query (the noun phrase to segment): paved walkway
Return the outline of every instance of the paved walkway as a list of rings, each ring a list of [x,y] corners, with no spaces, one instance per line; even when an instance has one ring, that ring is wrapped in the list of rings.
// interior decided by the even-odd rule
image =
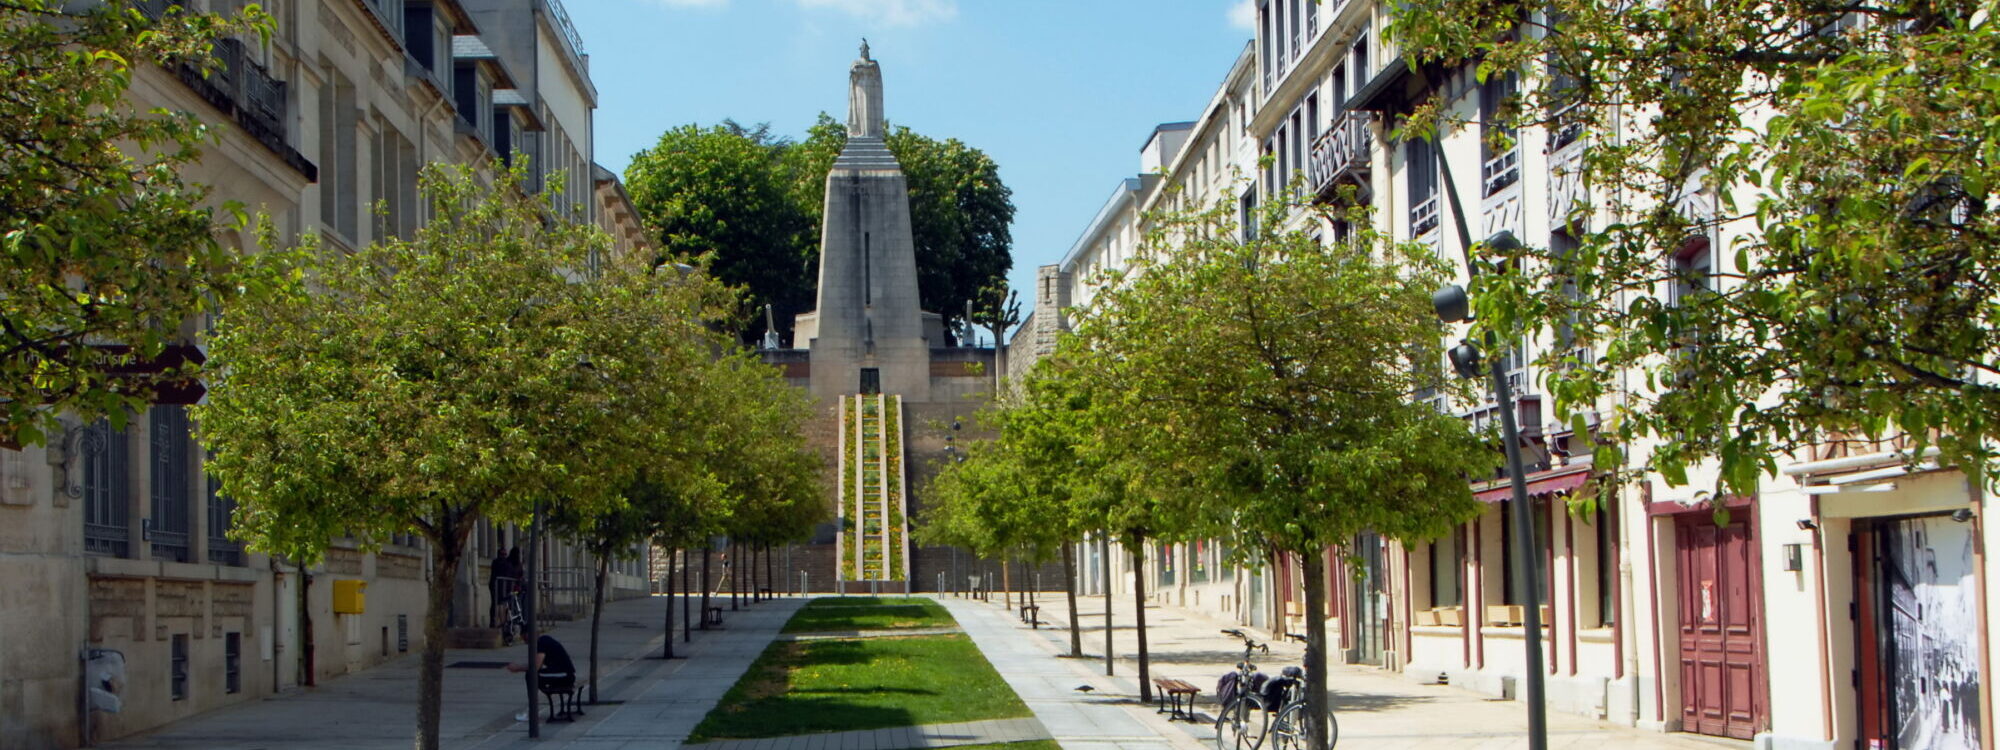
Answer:
[[[1367,666],[1335,665],[1329,674],[1340,748],[1488,748],[1525,746],[1525,705],[1449,686],[1419,684],[1398,673]],[[1241,627],[1178,609],[1149,606],[1146,611],[1151,675],[1178,678],[1204,688],[1198,706],[1202,722],[1173,722],[1184,735],[1212,745],[1213,685],[1241,656],[1241,643],[1219,633],[1221,628]],[[1549,748],[1595,750],[1606,746],[1642,750],[1711,750],[1750,747],[1750,743],[1638,730],[1552,710],[1548,716]],[[1136,702],[1136,642],[1132,605],[1128,597],[1114,603],[1114,646],[1116,678],[1103,678],[1103,600],[1100,596],[1079,598],[1079,619],[1083,624],[1084,660],[1060,660],[1069,665],[1086,665],[1100,687],[1115,697]],[[1044,626],[1039,638],[1063,654],[1069,653],[1068,610],[1061,593],[1039,595]],[[1288,642],[1271,644],[1271,654],[1256,659],[1268,671],[1302,660],[1302,647]],[[965,601],[958,606],[988,609],[1001,619],[1013,619],[996,594],[991,605]],[[1023,634],[1034,633],[1018,623],[1014,629]],[[1270,640],[1245,627],[1261,640]]]
[[[940,599],[989,661],[1030,708],[1056,741],[1067,750],[1165,750],[1172,747],[1193,750],[1204,747],[1192,736],[1175,729],[1149,706],[1138,705],[1131,692],[1093,673],[1087,663],[1057,658],[1056,648],[1044,635],[1050,630],[1033,631],[1020,624],[1016,615],[1000,606],[948,597]],[[1077,692],[1080,685],[1093,685],[1095,692]]]
[[[756,739],[730,740],[684,746],[687,750],[907,750],[993,744],[1051,739],[1049,733],[1033,718],[980,721]]]
[[[675,748],[754,659],[804,600],[782,598],[730,612],[726,595],[719,600],[725,622],[723,629],[695,632],[692,643],[675,640],[676,660],[659,660],[667,598],[652,597],[607,603],[600,639],[600,705],[584,707],[588,714],[574,723],[543,724],[542,741],[526,740],[526,723],[514,719],[526,703],[524,677],[501,669],[449,667],[458,662],[521,661],[525,648],[447,650],[441,735],[447,750],[506,748]],[[409,747],[413,736],[418,654],[413,652],[376,668],[324,681],[320,687],[300,689],[195,716],[148,733],[100,745],[118,750],[349,750]],[[587,658],[589,620],[561,624],[550,632],[568,647],[580,666]]]

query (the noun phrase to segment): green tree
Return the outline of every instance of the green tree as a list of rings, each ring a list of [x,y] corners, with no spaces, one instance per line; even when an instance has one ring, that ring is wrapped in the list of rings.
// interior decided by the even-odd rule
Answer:
[[[616,507],[630,467],[646,461],[659,430],[646,400],[674,390],[656,379],[686,380],[711,353],[702,344],[725,294],[703,275],[663,284],[645,267],[611,267],[600,280],[575,278],[590,253],[609,247],[597,228],[547,220],[552,205],[525,193],[520,171],[502,171],[488,184],[469,167],[431,165],[420,178],[434,218],[409,240],[389,239],[351,253],[308,241],[294,253],[271,248],[256,258],[288,272],[289,282],[245,296],[227,311],[211,339],[211,359],[220,373],[207,404],[195,409],[203,442],[216,454],[209,467],[239,504],[233,526],[253,549],[286,552],[303,565],[315,564],[334,537],[351,536],[369,545],[411,531],[423,535],[434,551],[419,681],[418,747],[438,747],[446,619],[467,537],[480,518],[521,523],[538,502],[587,516]]]
[[[1551,368],[1549,390],[1560,413],[1607,410],[1606,431],[1621,444],[1658,444],[1630,465],[1657,470],[1670,484],[1687,484],[1690,465],[1712,460],[1720,467],[1718,493],[1754,495],[1762,477],[1810,445],[1854,438],[1909,437],[1913,463],[1934,440],[1945,463],[1987,475],[2000,433],[2000,325],[2000,215],[1990,209],[2000,173],[2000,43],[1990,2],[1958,0],[1861,4],[1790,0],[1719,4],[1677,1],[1627,6],[1563,0],[1533,6],[1477,0],[1415,0],[1402,6],[1392,31],[1412,64],[1431,70],[1473,65],[1482,79],[1509,74],[1522,80],[1521,94],[1497,115],[1501,125],[1579,129],[1583,135],[1582,175],[1599,212],[1580,205],[1567,222],[1577,248],[1488,249],[1472,289],[1482,325],[1507,335],[1549,333],[1594,351],[1596,361]],[[1405,128],[1426,137],[1454,126],[1432,101]],[[1711,245],[1712,269],[1681,261],[1704,248]],[[1613,467],[1626,459],[1607,444],[1596,464]],[[1640,373],[1645,387],[1620,388],[1619,378]]]
[[[723,281],[746,287],[750,305],[772,304],[780,331],[789,330],[794,315],[811,310],[814,303],[826,175],[846,142],[845,127],[823,112],[801,142],[771,136],[768,125],[747,128],[730,121],[708,129],[690,125],[668,130],[654,147],[635,156],[625,178],[642,218],[668,251],[677,255],[715,254],[714,270]],[[980,304],[975,317],[983,323],[992,315],[982,294],[1001,287],[1011,264],[1012,193],[1000,179],[997,164],[983,152],[954,139],[939,141],[893,125],[884,139],[901,164],[909,186],[921,306],[948,316],[961,316],[969,299]],[[745,341],[762,340],[763,318],[746,315]]]
[[[751,313],[769,303],[786,326],[794,315],[812,309],[816,284],[817,226],[796,203],[782,156],[786,143],[769,135],[767,127],[745,128],[731,121],[707,129],[689,124],[666,131],[654,146],[635,154],[625,173],[625,183],[644,224],[667,254],[681,258],[710,257],[709,268],[722,282],[745,289],[745,342],[761,339],[762,318]]]
[[[1155,217],[1140,258],[1162,258],[1109,285],[1079,323],[1078,334],[1098,383],[1096,411],[1115,417],[1118,434],[1126,443],[1124,498],[1113,504],[1113,527],[1133,550],[1158,508],[1201,517],[1183,527],[1226,534],[1241,554],[1296,555],[1305,574],[1310,715],[1315,749],[1327,746],[1325,556],[1367,530],[1410,543],[1438,536],[1478,513],[1466,480],[1492,473],[1496,454],[1459,419],[1412,398],[1423,381],[1409,363],[1412,350],[1433,350],[1443,332],[1430,307],[1430,293],[1446,276],[1423,246],[1394,246],[1366,234],[1355,242],[1326,245],[1300,232],[1281,232],[1236,242],[1229,214],[1227,205],[1211,211]],[[1272,211],[1263,225],[1278,226],[1282,215]]]
[[[211,66],[210,44],[232,33],[265,28],[269,19],[254,8],[234,17],[173,10],[154,20],[123,0],[78,12],[61,0],[10,0],[0,4],[0,80],[7,81],[0,108],[0,194],[0,387],[0,443],[40,443],[65,413],[87,422],[103,415],[121,423],[127,410],[144,406],[158,385],[191,377],[193,367],[160,367],[167,346],[183,343],[182,324],[231,296],[239,283],[237,253],[214,239],[219,225],[205,188],[182,182],[180,172],[199,158],[199,147],[215,134],[188,112],[141,111],[126,99],[132,77],[148,66]]]

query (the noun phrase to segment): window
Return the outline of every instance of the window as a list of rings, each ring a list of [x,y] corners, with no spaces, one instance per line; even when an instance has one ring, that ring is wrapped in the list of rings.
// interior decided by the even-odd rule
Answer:
[[[329,71],[329,81],[320,92],[320,182],[322,222],[338,236],[349,242],[358,242],[359,220],[357,146],[357,102],[355,88],[338,71]]]
[[[1430,579],[1431,607],[1461,606],[1464,601],[1462,584],[1465,567],[1466,547],[1465,528],[1462,524],[1445,537],[1432,542],[1430,560]]]
[[[382,212],[376,215],[376,235],[377,239],[392,236],[407,238],[414,234],[417,224],[417,175],[418,167],[415,149],[410,141],[385,124],[373,153],[373,184],[376,199],[382,203]]]
[[[1570,311],[1559,319],[1555,327],[1555,350],[1565,356],[1576,356],[1579,364],[1588,364],[1590,355],[1587,348],[1578,346],[1575,326],[1581,317],[1577,311],[1583,302],[1581,294],[1573,280],[1565,279],[1562,292],[1563,299],[1570,307]],[[1559,263],[1577,250],[1578,243],[1568,231],[1558,230],[1551,233],[1549,245],[1551,254],[1557,258]]]
[[[1155,554],[1157,574],[1157,586],[1163,587],[1176,585],[1174,545],[1168,544],[1155,544]]]
[[[1190,583],[1207,583],[1210,579],[1212,562],[1210,558],[1213,552],[1213,543],[1203,540],[1191,543],[1190,547],[1191,551],[1189,563],[1190,569],[1189,575]]]
[[[1319,28],[1318,24],[1317,9],[1320,0],[1305,0],[1304,6],[1305,22],[1305,33],[1308,38],[1316,36]]]
[[[1518,146],[1514,141],[1516,133],[1512,125],[1503,121],[1505,105],[1514,97],[1518,87],[1518,76],[1510,71],[1504,74],[1491,74],[1481,86],[1482,151],[1484,158],[1482,181],[1486,195],[1490,195],[1518,181]],[[1495,140],[1506,140],[1504,147],[1496,147]]]
[[[241,543],[228,538],[235,502],[220,492],[219,479],[208,475],[205,482],[207,489],[207,500],[206,554],[208,562],[223,565],[240,566],[245,564]]]
[[[224,646],[225,692],[231,694],[241,692],[241,634],[237,632],[229,632],[224,634]]]
[[[1686,241],[1675,257],[1673,264],[1674,278],[1671,290],[1672,302],[1677,305],[1711,289],[1712,281],[1712,256],[1710,242],[1705,236],[1695,236]]]
[[[1434,144],[1421,138],[1414,138],[1406,142],[1406,176],[1410,206],[1411,237],[1421,235],[1438,226],[1437,190],[1438,186]]]
[[[881,393],[880,372],[878,368],[861,368],[860,373],[860,393],[867,395],[874,395]]]
[[[170,657],[170,681],[171,699],[175,701],[184,700],[187,696],[189,673],[188,634],[175,634],[171,636]]]
[[[81,455],[82,475],[73,495],[79,493],[83,502],[85,551],[90,554],[123,557],[129,556],[129,450],[125,430],[111,430],[108,420],[100,420],[82,431],[77,440],[77,449]]]
[[[151,513],[149,519],[149,533],[152,555],[157,559],[189,563],[192,518],[189,463],[191,438],[185,408],[178,405],[155,405],[150,411]]]
[[[1291,51],[1293,59],[1297,59],[1302,53],[1304,44],[1304,29],[1301,20],[1301,8],[1302,0],[1286,0],[1289,6],[1291,39]],[[1317,0],[1303,0],[1304,4],[1310,4]]]
[[[434,10],[428,3],[416,2],[407,5],[404,12],[404,43],[410,55],[432,73],[437,73],[440,48],[436,31],[437,24],[434,20]],[[441,49],[450,50],[448,39]]]
[[[1526,597],[1517,592],[1515,572],[1514,534],[1512,500],[1505,500],[1500,503],[1502,570],[1503,574],[1501,603],[1511,605],[1524,605]],[[1539,587],[1540,592],[1551,591],[1548,553],[1553,549],[1549,526],[1549,506],[1546,498],[1530,498],[1530,507],[1538,545],[1536,564],[1543,574]],[[1548,604],[1544,595],[1543,603]]]
[[[1254,186],[1245,189],[1239,201],[1239,221],[1243,241],[1247,242],[1252,241],[1256,238],[1258,230],[1257,205],[1257,194]]]
[[[1600,626],[1609,627],[1617,622],[1617,594],[1619,558],[1617,519],[1614,506],[1600,504],[1592,520],[1597,552],[1596,573],[1598,621]]]
[[[1259,41],[1259,50],[1266,91],[1271,88],[1274,66],[1272,58],[1272,49],[1273,39],[1270,8],[1266,6],[1259,9],[1258,14],[1258,29],[1262,31]]]

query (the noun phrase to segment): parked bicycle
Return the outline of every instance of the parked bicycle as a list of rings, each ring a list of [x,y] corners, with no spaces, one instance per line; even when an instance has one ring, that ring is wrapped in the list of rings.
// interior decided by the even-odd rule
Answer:
[[[1266,679],[1251,660],[1257,652],[1268,654],[1268,644],[1260,644],[1239,629],[1225,629],[1221,633],[1240,639],[1244,644],[1244,654],[1235,671],[1220,678],[1216,694],[1220,705],[1215,725],[1217,750],[1255,750],[1261,746],[1267,734],[1268,712],[1264,710],[1261,688]]]
[[[1269,654],[1268,644],[1258,643],[1240,630],[1231,629],[1220,631],[1243,641],[1246,651],[1235,672],[1225,675],[1218,684],[1217,695],[1221,705],[1215,727],[1217,750],[1259,750],[1267,741],[1274,750],[1307,750],[1311,743],[1311,727],[1308,721],[1306,672],[1299,666],[1285,666],[1275,678],[1258,671],[1250,658],[1257,653]],[[1330,711],[1328,717],[1328,747],[1333,747],[1338,737],[1337,726]],[[1304,642],[1304,637],[1289,634],[1288,638]]]
[[[1282,672],[1281,697],[1267,731],[1276,750],[1306,750],[1311,747],[1311,724],[1307,720],[1309,713],[1307,702],[1307,674],[1301,666],[1286,666]],[[1338,734],[1337,721],[1329,707],[1326,719],[1328,736],[1327,748],[1333,748],[1337,742]],[[1307,637],[1296,634],[1286,634],[1288,639],[1301,643],[1306,647],[1305,664],[1311,664],[1313,649]]]

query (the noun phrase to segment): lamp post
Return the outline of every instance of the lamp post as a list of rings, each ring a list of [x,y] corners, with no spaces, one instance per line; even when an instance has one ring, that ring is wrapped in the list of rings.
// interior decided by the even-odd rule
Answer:
[[[1520,530],[1511,553],[1516,573],[1515,591],[1525,592],[1526,602],[1523,615],[1526,693],[1530,750],[1547,750],[1546,708],[1543,670],[1540,573],[1537,555],[1540,545],[1529,505],[1513,396],[1505,371],[1496,363],[1487,367],[1501,422],[1505,456],[1511,487],[1510,511],[1513,528]],[[1441,149],[1437,161],[1443,175],[1443,187],[1465,255],[1469,274],[1478,272],[1472,260],[1475,247],[1514,249],[1522,245],[1510,231],[1500,231],[1475,246],[1472,242],[1446,156]],[[1466,289],[1452,283],[1433,294],[1433,305],[1440,319],[1450,324],[1472,320]],[[1462,341],[1447,352],[1455,371],[1461,378],[1472,379],[1481,375],[1481,351],[1469,341]],[[1489,349],[1502,350],[1497,333],[1488,330],[1484,343]]]

